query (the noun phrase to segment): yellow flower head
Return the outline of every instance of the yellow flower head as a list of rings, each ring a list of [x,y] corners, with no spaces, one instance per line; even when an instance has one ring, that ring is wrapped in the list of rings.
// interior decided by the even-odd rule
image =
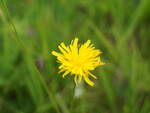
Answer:
[[[60,53],[53,51],[52,50],[52,54],[56,56],[58,61],[61,65],[59,66],[60,72],[64,72],[63,77],[70,73],[70,74],[75,76],[74,79],[74,80],[77,86],[81,81],[83,77],[84,81],[85,79],[85,82],[92,86],[95,84],[89,79],[89,75],[90,76],[96,79],[96,76],[89,72],[93,70],[98,66],[103,65],[105,64],[102,61],[101,63],[100,56],[99,56],[102,52],[99,50],[95,49],[95,47],[93,47],[93,43],[92,45],[90,40],[89,40],[82,45],[79,45],[78,42],[78,38],[75,38],[68,47],[63,42],[57,47],[60,49],[61,53]]]

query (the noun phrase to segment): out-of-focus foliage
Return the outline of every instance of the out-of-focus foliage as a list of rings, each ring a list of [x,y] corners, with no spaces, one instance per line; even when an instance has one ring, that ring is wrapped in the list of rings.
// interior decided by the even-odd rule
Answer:
[[[0,0],[0,113],[150,113],[150,53],[150,44],[150,0]],[[103,50],[102,60],[107,63],[105,66],[98,68],[93,72],[99,78],[93,82],[96,82],[95,87],[90,87],[83,82],[80,87],[75,88],[75,92],[73,91],[74,83],[69,81],[72,77],[67,77],[63,80],[60,73],[58,75],[58,65],[54,56],[50,55],[52,50],[57,50],[58,44],[62,41],[69,44],[70,42],[75,36],[80,37],[81,43],[89,39],[95,44],[96,48]],[[74,92],[75,96],[73,100],[73,96]]]

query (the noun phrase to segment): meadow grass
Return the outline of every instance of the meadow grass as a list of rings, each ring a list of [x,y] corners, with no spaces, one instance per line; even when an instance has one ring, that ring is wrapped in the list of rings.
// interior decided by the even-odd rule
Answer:
[[[150,0],[69,0],[0,0],[0,113],[150,113],[150,54],[149,50],[150,46]],[[97,48],[103,51],[101,58],[106,64],[105,66],[97,68],[93,73],[99,78],[93,82],[96,83],[94,87],[90,87],[86,83],[82,82],[80,89],[82,92],[80,96],[72,99],[73,95],[74,84],[72,78],[68,76],[63,80],[61,74],[58,74],[58,65],[55,58],[51,53],[52,49],[58,51],[57,47],[62,41],[68,44],[76,36],[80,39],[81,43],[89,39],[92,41]]]

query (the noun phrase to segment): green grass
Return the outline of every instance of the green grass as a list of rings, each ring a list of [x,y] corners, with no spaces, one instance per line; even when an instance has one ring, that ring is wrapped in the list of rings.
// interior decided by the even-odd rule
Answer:
[[[150,46],[150,1],[148,0],[70,0],[0,0],[0,113],[150,113],[150,54],[149,50]],[[64,79],[62,79],[61,74],[58,74],[58,65],[54,56],[50,55],[52,50],[58,50],[57,47],[59,43],[63,41],[68,44],[75,36],[79,36],[81,43],[89,39],[94,43],[97,48],[103,51],[103,53],[101,57],[102,61],[106,62],[106,65],[96,69],[93,73],[98,76],[98,80],[93,81],[97,84],[92,88],[83,82],[81,85],[82,94],[77,98],[72,99],[74,86],[73,78],[68,76]]]

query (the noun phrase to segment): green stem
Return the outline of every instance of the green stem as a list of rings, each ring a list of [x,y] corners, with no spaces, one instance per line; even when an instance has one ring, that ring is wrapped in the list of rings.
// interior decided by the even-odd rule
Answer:
[[[74,85],[72,92],[71,98],[70,111],[72,112],[75,99],[74,97],[76,85]]]

